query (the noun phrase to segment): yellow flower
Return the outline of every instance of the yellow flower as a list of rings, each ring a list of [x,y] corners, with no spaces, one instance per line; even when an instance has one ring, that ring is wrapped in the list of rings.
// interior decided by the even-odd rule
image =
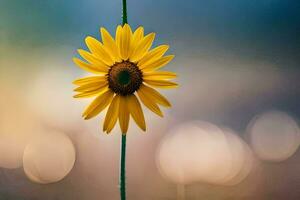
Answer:
[[[174,55],[163,56],[170,46],[162,45],[150,50],[156,33],[151,33],[144,36],[144,31],[143,27],[139,27],[133,33],[128,23],[123,26],[117,26],[115,40],[105,28],[100,29],[102,39],[102,43],[93,37],[88,36],[85,41],[90,52],[81,49],[77,50],[80,55],[86,62],[74,57],[73,60],[77,65],[83,69],[96,75],[75,80],[73,83],[78,86],[74,91],[79,92],[73,97],[80,98],[96,97],[83,113],[84,119],[89,119],[97,115],[107,107],[108,107],[102,131],[111,132],[118,120],[123,135],[127,133],[130,115],[140,128],[145,131],[146,125],[143,112],[139,101],[137,95],[141,102],[150,110],[162,117],[163,115],[158,105],[170,107],[169,101],[152,87],[163,88],[173,88],[178,85],[170,80],[176,77],[176,73],[165,71],[156,71],[172,61]]]

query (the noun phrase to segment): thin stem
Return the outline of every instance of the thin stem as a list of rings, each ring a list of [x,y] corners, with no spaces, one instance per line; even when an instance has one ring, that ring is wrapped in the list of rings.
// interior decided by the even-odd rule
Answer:
[[[121,146],[121,153],[120,170],[120,194],[121,200],[126,200],[126,176],[125,172],[126,164],[126,135],[122,135]]]
[[[126,134],[122,134],[121,145],[121,152],[120,169],[120,196],[121,200],[126,200],[126,169]],[[123,9],[122,22],[123,25],[127,23],[127,7],[126,0],[122,0],[123,5]]]
[[[123,4],[123,8],[122,23],[123,25],[127,23],[128,23],[127,20],[127,5],[126,0],[122,0]]]

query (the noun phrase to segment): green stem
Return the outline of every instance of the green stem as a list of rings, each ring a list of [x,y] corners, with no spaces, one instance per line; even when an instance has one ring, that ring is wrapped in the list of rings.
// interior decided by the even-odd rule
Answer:
[[[120,196],[121,200],[126,200],[126,176],[125,172],[126,166],[126,134],[122,134],[121,147],[121,152],[120,169]],[[124,24],[128,23],[127,20],[127,7],[126,0],[122,0],[123,6],[122,24],[124,25]]]
[[[126,176],[125,172],[126,164],[126,135],[122,135],[121,148],[121,154],[120,171],[120,194],[121,200],[126,200]]]
[[[122,23],[123,25],[127,23],[128,23],[127,20],[127,5],[126,0],[122,0],[123,4],[123,8]]]

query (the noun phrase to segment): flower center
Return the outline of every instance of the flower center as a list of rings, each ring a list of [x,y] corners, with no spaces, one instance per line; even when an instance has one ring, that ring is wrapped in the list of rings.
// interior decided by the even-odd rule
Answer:
[[[121,61],[123,62],[116,63],[112,66],[111,67],[108,73],[108,78],[109,88],[116,93],[124,96],[132,94],[137,90],[138,90],[143,81],[142,77],[142,73],[140,69],[137,66],[137,65],[129,61]]]
[[[130,83],[130,73],[126,70],[119,72],[118,76],[117,74],[119,84],[124,85],[126,85]]]

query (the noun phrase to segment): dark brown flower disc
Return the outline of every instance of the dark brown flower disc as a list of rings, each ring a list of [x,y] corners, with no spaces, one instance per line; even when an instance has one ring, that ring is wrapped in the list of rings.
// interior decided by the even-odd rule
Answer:
[[[143,81],[143,76],[141,71],[136,64],[133,63],[129,61],[121,61],[123,62],[116,63],[111,67],[108,73],[108,78],[109,88],[116,93],[124,96],[132,94],[139,89],[139,88]]]

